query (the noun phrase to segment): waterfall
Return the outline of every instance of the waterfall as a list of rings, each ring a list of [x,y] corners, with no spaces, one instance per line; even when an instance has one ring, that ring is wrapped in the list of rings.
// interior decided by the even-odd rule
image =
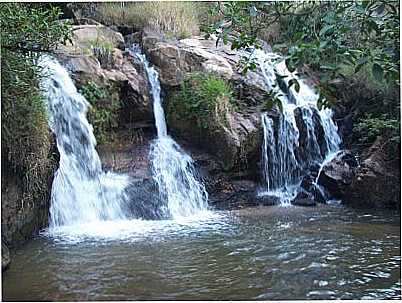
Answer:
[[[308,173],[310,168],[320,166],[331,155],[338,151],[341,142],[337,128],[332,119],[332,112],[329,108],[319,110],[317,106],[318,94],[294,73],[288,70],[284,61],[278,55],[271,53],[266,53],[260,50],[254,50],[254,56],[259,64],[267,86],[275,93],[277,93],[282,105],[282,111],[278,116],[266,112],[261,115],[263,130],[262,160],[263,176],[265,183],[264,189],[259,195],[270,195],[279,197],[281,204],[289,204],[298,194],[304,176]],[[287,84],[292,79],[296,79],[300,85],[298,93],[294,86],[288,88]]]
[[[208,205],[207,203],[208,195],[203,184],[197,180],[193,160],[189,155],[185,153],[182,149],[167,133],[167,127],[161,97],[161,89],[157,71],[149,63],[144,55],[139,53],[137,48],[130,49],[133,55],[137,56],[144,66],[150,83],[154,114],[157,131],[157,139],[152,143],[150,154],[153,176],[158,186],[162,201],[166,201],[166,205],[164,210],[167,215],[174,218],[192,215],[200,211],[207,209]]]
[[[123,209],[125,198],[125,189],[128,184],[127,176],[103,172],[100,160],[95,148],[96,144],[92,126],[87,122],[86,115],[89,104],[82,95],[78,93],[66,69],[55,60],[49,57],[45,56],[41,58],[40,65],[47,76],[40,84],[46,100],[50,128],[55,135],[60,156],[59,168],[55,174],[51,192],[50,221],[50,227],[80,224],[89,222],[121,219],[125,218]]]

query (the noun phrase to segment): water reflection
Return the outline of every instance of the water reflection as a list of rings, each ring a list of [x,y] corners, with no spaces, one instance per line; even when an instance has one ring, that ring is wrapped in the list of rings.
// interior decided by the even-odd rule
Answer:
[[[3,276],[3,297],[7,300],[228,300],[323,299],[396,299],[401,297],[400,284],[400,229],[399,216],[394,214],[351,210],[337,206],[320,206],[316,208],[280,207],[254,208],[231,212],[220,212],[202,220],[179,222],[166,221],[114,222],[98,228],[103,232],[94,233],[95,227],[83,226],[67,238],[68,230],[61,230],[51,238],[45,234],[29,243],[15,255],[11,268]]]

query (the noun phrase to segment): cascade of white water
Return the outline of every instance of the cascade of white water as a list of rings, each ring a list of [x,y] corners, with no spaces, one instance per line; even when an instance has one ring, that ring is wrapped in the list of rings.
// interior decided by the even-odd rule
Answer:
[[[271,53],[266,53],[260,50],[255,50],[254,55],[259,64],[267,85],[273,92],[280,93],[278,97],[282,104],[282,113],[277,117],[271,116],[267,113],[263,113],[261,117],[264,135],[262,150],[263,175],[265,182],[265,190],[259,194],[278,196],[283,204],[289,204],[291,200],[295,198],[299,190],[302,179],[309,167],[313,165],[320,165],[329,155],[338,151],[341,142],[337,128],[332,119],[332,111],[328,109],[319,110],[317,106],[318,97],[317,93],[295,74],[288,70],[284,61],[278,55]],[[300,85],[298,93],[294,87],[285,88],[278,82],[287,83],[292,79],[296,79]],[[279,74],[280,80],[276,79]]]
[[[40,65],[48,76],[42,81],[41,86],[45,96],[51,130],[55,134],[60,155],[59,168],[56,173],[52,184],[50,215],[50,227],[79,224],[104,220],[125,219],[123,206],[125,199],[125,188],[128,184],[128,178],[123,175],[102,172],[101,163],[95,148],[96,144],[92,126],[88,123],[86,115],[89,104],[82,95],[78,93],[66,69],[55,60],[45,55],[40,61]]]
[[[164,111],[162,106],[161,89],[157,71],[149,63],[144,55],[138,52],[138,48],[134,48],[130,50],[144,65],[150,84],[153,103],[154,115],[158,138],[152,143],[150,155],[154,180],[158,185],[159,191],[162,199],[167,202],[165,210],[166,214],[174,218],[192,215],[200,211],[206,210],[208,206],[207,201],[208,195],[204,186],[195,176],[196,172],[193,163],[193,159],[187,154],[182,149],[167,133],[167,129]]]

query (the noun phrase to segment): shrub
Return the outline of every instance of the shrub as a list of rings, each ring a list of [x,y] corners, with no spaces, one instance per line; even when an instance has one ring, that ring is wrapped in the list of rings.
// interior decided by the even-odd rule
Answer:
[[[122,2],[118,3],[102,3],[97,6],[96,11],[96,17],[100,22],[108,24],[133,26],[138,29],[148,28],[180,39],[199,33],[199,24],[198,20],[200,13],[200,9],[204,5],[192,2],[145,2],[129,3]]]
[[[118,112],[120,109],[120,101],[113,97],[106,88],[98,86],[95,82],[89,81],[88,83],[80,88],[80,93],[84,96],[91,106],[88,113],[88,119],[93,126],[95,136],[99,144],[106,143],[108,135],[114,135],[114,130],[118,125],[117,121],[118,117]]]
[[[235,105],[233,95],[232,87],[226,81],[219,77],[212,74],[192,73],[186,76],[182,84],[180,91],[174,94],[169,103],[171,109],[169,112],[181,119],[191,119],[195,120],[199,128],[208,128],[228,125],[228,114],[233,111]]]
[[[381,136],[387,140],[385,144],[387,145],[387,152],[393,156],[398,156],[396,153],[400,144],[400,124],[399,119],[391,119],[388,115],[384,114],[378,117],[374,117],[370,114],[368,114],[358,122],[354,128],[354,132],[358,134],[359,142],[363,144],[371,144],[375,141],[378,136]]]
[[[52,51],[58,43],[62,42],[70,36],[70,29],[68,23],[59,23],[58,18],[61,14],[60,10],[51,6],[46,7],[35,4],[9,3],[1,3],[0,8],[1,32],[1,81],[2,109],[1,113],[2,121],[1,125],[2,131],[1,141],[2,145],[2,165],[15,172],[22,180],[23,197],[20,205],[29,204],[43,200],[47,190],[47,182],[52,162],[52,158],[50,154],[51,144],[51,135],[48,125],[45,107],[39,85],[40,79],[44,75],[36,63],[41,51]]]

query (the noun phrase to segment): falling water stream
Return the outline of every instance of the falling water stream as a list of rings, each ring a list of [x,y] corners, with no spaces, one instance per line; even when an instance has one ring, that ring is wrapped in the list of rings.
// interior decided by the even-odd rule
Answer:
[[[87,121],[86,116],[89,104],[82,95],[78,93],[66,69],[55,60],[49,57],[43,57],[40,64],[49,76],[42,83],[42,88],[45,94],[50,121],[50,126],[55,135],[60,156],[59,168],[56,173],[53,182],[51,194],[50,221],[51,228],[101,221],[125,219],[123,207],[126,198],[124,190],[128,183],[127,176],[103,172],[100,160],[95,148],[96,142],[92,127]]]
[[[254,55],[258,62],[268,87],[277,94],[282,106],[282,111],[279,116],[271,116],[267,113],[263,113],[261,118],[264,136],[262,148],[263,175],[265,182],[265,188],[259,195],[270,195],[279,197],[283,205],[288,205],[296,196],[299,191],[302,179],[313,165],[320,165],[328,156],[338,152],[341,141],[337,131],[337,127],[332,120],[332,112],[329,108],[319,110],[317,106],[318,94],[294,73],[288,70],[284,61],[277,54],[267,53],[256,49]],[[295,85],[289,88],[286,84],[293,79],[297,79],[300,88],[296,91]]]
[[[132,202],[125,194],[130,181],[125,175],[103,173],[92,129],[85,116],[89,104],[76,90],[66,70],[56,61],[47,57],[40,62],[50,75],[43,85],[48,107],[51,129],[55,133],[60,154],[60,165],[53,182],[50,227],[13,254],[11,266],[2,276],[2,299],[12,301],[162,300],[222,300],[401,299],[400,215],[392,212],[351,209],[338,205],[319,205],[313,208],[271,206],[250,208],[237,211],[207,211],[207,194],[194,169],[193,161],[168,134],[160,94],[158,75],[142,55],[138,54],[147,72],[152,91],[157,137],[152,144],[150,156],[154,179],[165,202],[162,206],[167,218],[159,220],[145,220],[128,216],[125,205]],[[263,114],[264,139],[263,156],[266,191],[275,192],[286,200],[295,192],[306,167],[315,162],[320,164],[338,149],[340,141],[329,111],[318,111],[316,104],[316,94],[302,82],[299,94],[294,91],[282,100],[284,111],[280,117]],[[263,60],[267,83],[274,84],[273,67]],[[302,125],[306,128],[304,142],[308,155],[300,153],[299,146]],[[315,129],[322,127],[326,136],[317,136]],[[276,66],[279,72],[288,73],[282,64]]]
[[[192,158],[187,154],[181,148],[167,133],[167,127],[161,97],[161,88],[157,71],[149,63],[144,55],[137,52],[133,52],[141,61],[144,66],[149,80],[153,102],[154,115],[157,132],[157,139],[152,143],[151,150],[151,157],[153,176],[158,185],[162,200],[167,201],[167,207],[166,212],[174,218],[176,217],[192,215],[198,212],[207,210],[207,203],[208,195],[203,184],[197,180]]]

